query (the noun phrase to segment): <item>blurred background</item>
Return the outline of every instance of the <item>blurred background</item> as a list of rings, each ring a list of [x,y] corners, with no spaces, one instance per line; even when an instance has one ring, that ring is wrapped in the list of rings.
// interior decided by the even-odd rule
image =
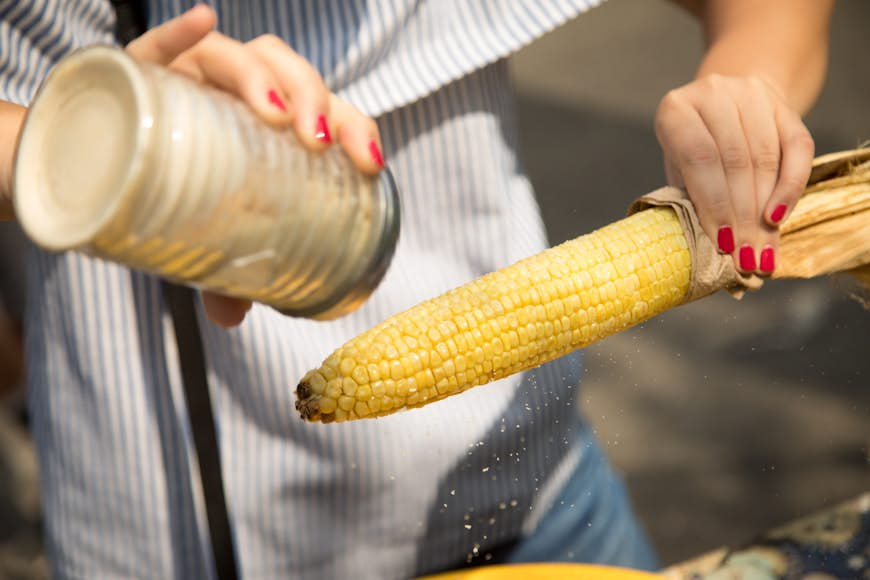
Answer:
[[[582,403],[616,467],[625,475],[636,506],[666,565],[721,546],[745,543],[763,529],[835,504],[870,489],[870,350],[870,312],[847,296],[847,287],[835,280],[773,282],[739,302],[717,295],[670,312],[642,326],[607,339],[587,351]],[[611,0],[529,47],[514,58],[525,163],[537,190],[553,244],[575,237],[622,217],[630,199],[664,185],[661,158],[651,124],[658,101],[668,90],[691,80],[703,47],[700,25],[690,16],[664,0]],[[0,579],[46,577],[46,566],[41,551],[36,467],[25,425],[21,420],[21,391],[16,351],[20,267],[1,260],[0,290],[10,285],[0,303]],[[829,78],[818,105],[807,120],[819,154],[855,147],[870,137],[870,1],[839,0],[834,20]],[[1,239],[4,255],[15,254]]]
[[[677,309],[636,328],[610,338],[587,349],[583,404],[616,467],[625,474],[638,511],[666,565],[721,546],[744,543],[762,530],[870,490],[870,311],[849,298],[840,281],[822,280],[773,282],[739,302],[720,294]],[[665,0],[612,0],[535,43],[512,59],[520,96],[520,117],[525,161],[538,195],[553,244],[575,237],[622,217],[631,199],[665,184],[660,152],[651,126],[656,106],[665,92],[692,79],[703,48],[702,32],[695,18]],[[823,94],[806,122],[815,139],[817,154],[853,148],[870,138],[870,1],[839,0],[833,24],[829,74]]]

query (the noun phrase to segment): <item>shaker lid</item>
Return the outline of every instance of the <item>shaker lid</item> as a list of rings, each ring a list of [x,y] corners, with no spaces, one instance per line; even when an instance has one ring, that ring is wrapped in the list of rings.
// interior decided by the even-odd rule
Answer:
[[[98,46],[78,51],[61,60],[47,77],[31,105],[19,138],[14,167],[13,191],[16,214],[26,233],[39,245],[54,250],[70,249],[87,245],[123,207],[124,200],[130,196],[140,180],[142,158],[152,121],[150,97],[133,60],[120,49]]]

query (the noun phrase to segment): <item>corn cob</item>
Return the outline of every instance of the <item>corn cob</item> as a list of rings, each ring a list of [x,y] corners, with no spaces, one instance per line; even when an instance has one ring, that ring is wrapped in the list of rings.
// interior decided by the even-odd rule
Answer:
[[[382,416],[407,408],[418,407],[480,385],[544,363],[638,323],[680,304],[688,291],[691,270],[690,253],[676,213],[667,207],[647,210],[489,274],[392,317],[346,343],[325,360],[321,367],[306,374],[297,388],[296,408],[306,420],[328,422]]]

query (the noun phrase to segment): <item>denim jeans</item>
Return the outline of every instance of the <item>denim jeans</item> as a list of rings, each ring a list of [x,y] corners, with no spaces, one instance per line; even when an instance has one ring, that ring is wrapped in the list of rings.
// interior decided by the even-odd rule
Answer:
[[[506,557],[507,563],[534,562],[582,562],[618,566],[652,571],[658,568],[658,560],[644,531],[634,516],[624,482],[611,468],[591,430],[585,429],[582,433],[583,454],[576,468],[553,504],[532,532],[512,547]]]

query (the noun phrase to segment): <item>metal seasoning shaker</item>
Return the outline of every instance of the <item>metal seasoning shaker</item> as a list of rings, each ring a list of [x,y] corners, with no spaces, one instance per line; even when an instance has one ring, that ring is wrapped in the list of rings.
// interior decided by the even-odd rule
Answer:
[[[277,130],[260,121],[242,101],[158,66],[137,62],[120,49],[99,46],[77,51],[58,63],[39,90],[27,114],[17,148],[13,180],[15,209],[23,229],[39,245],[50,250],[77,250],[193,286],[268,304],[289,315],[322,319],[336,318],[357,308],[378,285],[389,264],[398,238],[400,215],[397,189],[387,168],[377,177],[362,176],[337,146],[319,154],[307,151],[288,130]]]

